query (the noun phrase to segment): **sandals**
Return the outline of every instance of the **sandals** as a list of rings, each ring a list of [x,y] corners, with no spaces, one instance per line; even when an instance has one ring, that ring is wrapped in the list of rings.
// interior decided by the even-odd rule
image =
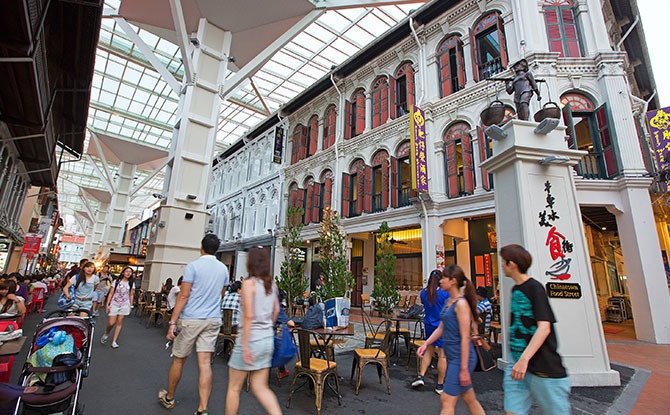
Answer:
[[[166,389],[161,389],[158,393],[158,399],[160,404],[167,409],[171,409],[174,408],[175,402],[174,403],[174,398],[170,399],[167,398],[167,393],[168,393]]]
[[[197,411],[196,409],[196,413],[195,411],[194,415],[208,415],[208,411],[207,409],[203,411]]]

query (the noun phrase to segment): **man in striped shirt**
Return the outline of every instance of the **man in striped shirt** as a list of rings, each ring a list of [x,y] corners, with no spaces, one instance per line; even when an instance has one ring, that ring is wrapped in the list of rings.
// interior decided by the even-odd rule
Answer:
[[[476,295],[478,302],[477,310],[481,314],[487,312],[484,323],[485,327],[485,333],[489,333],[490,324],[491,320],[492,308],[490,303],[488,299],[488,290],[484,287],[478,287],[476,290]]]

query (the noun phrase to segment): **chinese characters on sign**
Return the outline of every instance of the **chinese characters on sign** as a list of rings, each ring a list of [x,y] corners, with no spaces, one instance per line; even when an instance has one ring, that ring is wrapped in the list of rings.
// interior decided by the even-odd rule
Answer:
[[[282,160],[283,141],[284,137],[284,129],[281,127],[275,127],[275,136],[273,154],[273,163],[281,164]]]
[[[662,173],[670,170],[670,107],[660,109],[647,112],[647,119],[649,124],[653,147],[657,162],[659,171]],[[663,180],[660,182],[664,185],[664,190],[667,190],[667,181],[670,177],[667,172],[661,176]]]
[[[552,184],[547,180],[544,185],[544,190],[546,194],[546,202],[545,209],[539,213],[539,226],[548,228],[546,240],[545,244],[553,261],[555,261],[544,274],[555,280],[567,280],[572,276],[569,272],[572,259],[565,256],[573,251],[573,245],[557,228],[553,223],[561,217],[554,209],[556,203],[556,199],[551,193]]]
[[[411,163],[412,189],[422,192],[428,192],[427,158],[426,147],[426,132],[424,111],[417,107],[410,107],[410,115]]]

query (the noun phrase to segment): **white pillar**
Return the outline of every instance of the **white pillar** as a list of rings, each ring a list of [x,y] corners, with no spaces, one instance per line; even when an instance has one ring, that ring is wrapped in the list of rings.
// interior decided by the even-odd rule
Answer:
[[[130,204],[130,192],[133,185],[137,165],[128,163],[122,161],[119,166],[115,183],[116,191],[112,196],[110,204],[110,208],[107,214],[105,227],[102,239],[102,245],[116,250],[123,246],[123,238],[126,225],[127,214]]]
[[[232,34],[211,24],[205,19],[200,19],[197,37],[199,45],[193,48],[192,57],[196,75],[194,84],[185,84],[180,96],[178,128],[175,128],[170,154],[172,160],[167,169],[164,187],[167,196],[157,213],[156,223],[164,222],[165,228],[156,227],[148,247],[143,288],[156,291],[160,286],[161,279],[170,276],[180,275],[186,264],[198,258],[201,240],[209,219],[206,206],[212,159],[216,141],[217,124],[221,103],[217,90],[226,77]]]
[[[364,132],[369,132],[372,128],[372,113],[373,115],[372,106],[372,96],[371,92],[366,91],[365,94],[365,128]]]
[[[650,178],[630,179],[623,178],[626,187],[620,191],[623,211],[617,214],[617,227],[625,263],[627,289],[629,290],[637,340],[662,344],[670,344],[670,301],[664,267],[660,252],[660,245],[655,228],[655,222],[649,192]]]
[[[560,353],[574,386],[608,386],[620,384],[619,374],[610,368],[586,242],[571,166],[577,163],[585,152],[568,149],[564,138],[564,128],[560,127],[547,135],[538,135],[533,132],[538,123],[512,120],[503,127],[508,137],[493,142],[493,156],[483,164],[494,176],[498,246],[516,243],[523,245],[533,256],[533,263],[528,274],[547,287],[554,289],[563,288],[563,293],[575,293],[571,289],[580,288],[581,297],[557,297],[549,299],[557,321],[555,325]],[[508,360],[509,352],[508,341],[510,292],[514,284],[500,269],[501,283],[503,338],[504,344],[503,361]],[[555,268],[560,256],[553,255],[547,243],[554,229],[565,237],[558,239],[558,252],[570,260],[567,279],[559,280],[547,273]],[[539,161],[551,156],[558,156],[561,164],[543,164]],[[568,250],[561,243],[568,240],[571,245]],[[541,221],[541,214],[545,214],[548,224]],[[558,215],[551,219],[552,211]]]
[[[430,274],[430,272],[436,268],[436,246],[438,245],[443,246],[443,232],[440,226],[441,220],[433,216],[429,216],[421,221],[422,240],[422,283],[425,285]]]
[[[90,238],[89,248],[85,252],[93,254],[102,245],[106,227],[108,213],[110,204],[105,202],[100,202],[94,219],[94,223],[90,226],[91,232],[89,232]],[[87,236],[87,243],[89,238]]]

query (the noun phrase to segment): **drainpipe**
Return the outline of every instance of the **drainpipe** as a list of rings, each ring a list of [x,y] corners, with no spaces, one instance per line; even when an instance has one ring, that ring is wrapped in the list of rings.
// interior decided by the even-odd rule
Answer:
[[[417,106],[423,101],[425,88],[424,84],[425,80],[425,65],[424,52],[422,44],[421,44],[416,31],[414,27],[414,19],[410,16],[408,21],[410,29],[415,40],[417,44],[418,48],[419,55],[418,55],[420,74],[420,83],[419,81],[420,89],[420,93],[419,97],[416,102]]]
[[[630,34],[635,28],[636,26],[639,22],[639,15],[638,15],[631,26],[629,28],[619,41],[616,46],[616,50],[619,51],[621,50],[621,47],[623,43]]]
[[[334,177],[333,184],[339,183],[339,145],[341,138],[343,134],[339,134],[339,132],[336,132],[336,138],[334,146],[335,150],[335,161],[336,159],[335,168],[335,172]],[[332,70],[330,74],[330,79],[339,96],[338,105],[342,102],[343,95],[341,90],[337,87]],[[340,123],[340,130],[342,127],[342,123]],[[335,190],[333,193],[338,194]],[[338,188],[339,191],[339,185]]]

